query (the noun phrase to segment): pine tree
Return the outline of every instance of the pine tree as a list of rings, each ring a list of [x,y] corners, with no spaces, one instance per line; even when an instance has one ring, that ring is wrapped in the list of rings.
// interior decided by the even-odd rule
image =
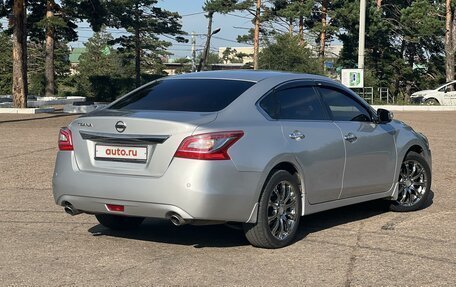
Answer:
[[[455,28],[453,23],[455,22],[452,5],[452,0],[445,0],[445,22],[446,20],[445,27],[445,61],[446,77],[446,81],[449,82],[454,80],[455,72],[455,45],[456,39],[453,39],[455,32]]]
[[[109,25],[112,27],[125,29],[128,35],[124,35],[117,38],[112,41],[113,44],[119,44],[121,52],[133,52],[135,61],[135,82],[136,86],[140,86],[141,69],[142,63],[153,69],[162,62],[162,56],[169,54],[166,50],[171,44],[158,38],[158,35],[166,35],[182,42],[187,40],[180,36],[184,34],[179,23],[180,17],[177,13],[170,12],[156,6],[158,0],[112,0],[107,8],[109,9],[110,17]]]
[[[293,34],[296,23],[298,27],[298,34],[304,41],[304,36],[305,22],[310,18],[314,5],[314,1],[294,0],[275,0],[272,7],[270,8],[269,13],[270,20],[287,29],[289,34]]]
[[[323,72],[316,57],[312,57],[312,51],[306,47],[306,43],[302,41],[301,37],[298,35],[292,35],[287,33],[285,34],[276,36],[275,42],[269,45],[262,50],[259,56],[259,67],[262,69],[276,70],[298,72],[318,74],[322,74]]]
[[[27,106],[28,85],[27,74],[27,46],[26,42],[27,38],[26,19],[26,11],[25,0],[15,0],[13,4],[13,45],[12,50],[13,58],[13,86],[12,90],[13,98],[13,106],[17,108],[26,108]]]
[[[408,1],[393,1],[387,4],[382,2],[379,8],[376,2],[368,2],[366,17],[366,68],[374,81],[366,84],[381,87],[388,87],[393,94],[403,95],[405,99],[410,95],[413,89],[429,88],[430,83],[441,81],[443,69],[442,62],[444,29],[445,25],[444,20],[440,15],[444,15],[444,3],[436,3],[426,0],[410,0]],[[334,1],[331,15],[334,25],[338,30],[337,37],[344,45],[338,63],[342,67],[351,68],[356,66],[357,48],[358,41],[359,3],[345,0]],[[427,18],[422,15],[429,15]]]
[[[82,53],[79,60],[79,64],[77,68],[78,74],[76,78],[79,92],[89,97],[95,97],[92,87],[91,78],[98,76],[117,77],[129,77],[128,71],[132,72],[132,63],[127,59],[118,54],[109,43],[113,40],[112,35],[103,28],[101,31],[95,33],[85,44],[86,51]]]
[[[45,42],[45,61],[44,65],[45,69],[45,92],[46,96],[54,96],[56,85],[56,74],[61,74],[56,68],[54,63],[56,55],[55,47],[61,46],[59,43],[74,41],[78,39],[76,21],[81,20],[87,20],[95,31],[99,29],[101,24],[106,21],[105,15],[105,11],[99,0],[64,0],[60,1],[50,0],[38,0],[30,2],[28,21],[30,39],[40,45],[41,42]]]
[[[203,11],[207,12],[206,17],[208,20],[208,31],[207,31],[205,47],[204,49],[197,68],[197,71],[201,71],[206,65],[210,47],[211,36],[221,30],[212,31],[212,27],[213,19],[215,13],[225,14],[236,10],[240,8],[239,4],[237,0],[206,0],[203,7]]]
[[[46,78],[45,74],[46,70],[46,55],[45,42],[41,41],[29,41],[28,46],[28,63],[29,85],[29,94],[36,96],[46,96]],[[55,43],[53,62],[55,73],[55,94],[60,93],[59,88],[65,81],[69,74],[70,66],[69,57],[70,51],[67,42],[63,40]]]
[[[2,63],[0,66],[0,94],[11,94],[12,80],[13,63],[12,60],[12,45],[11,36],[6,33],[0,29],[0,63]]]

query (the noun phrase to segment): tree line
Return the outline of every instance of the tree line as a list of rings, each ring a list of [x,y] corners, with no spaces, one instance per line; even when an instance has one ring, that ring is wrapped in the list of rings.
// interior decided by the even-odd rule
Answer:
[[[113,0],[109,1],[99,0],[37,0],[33,1],[19,0],[7,0],[0,4],[0,18],[8,18],[8,27],[2,30],[0,56],[8,61],[8,54],[6,50],[10,48],[12,66],[11,77],[2,76],[3,81],[0,86],[5,86],[5,81],[11,81],[14,106],[25,107],[29,87],[28,78],[29,74],[44,76],[45,96],[55,96],[56,76],[61,76],[62,80],[69,77],[68,57],[61,59],[57,58],[56,52],[59,47],[68,55],[68,48],[67,43],[78,39],[77,28],[77,22],[86,21],[94,32],[98,32],[107,27],[118,29],[122,29],[123,33],[117,37],[110,39],[109,45],[116,47],[123,56],[127,66],[133,63],[134,69],[134,81],[136,86],[140,85],[142,67],[168,53],[167,49],[171,44],[167,41],[160,40],[159,35],[165,35],[179,42],[187,41],[181,36],[186,33],[182,30],[179,14],[157,7],[157,0]],[[32,53],[44,53],[44,65],[39,67],[40,71],[34,71]],[[66,62],[62,70],[56,71],[58,60]],[[41,51],[33,51],[33,47],[42,47]]]
[[[34,0],[7,0],[0,4],[0,18],[8,19],[8,25],[0,30],[0,92],[13,89],[14,105],[24,107],[29,88],[34,94],[56,95],[78,93],[97,98],[106,98],[106,93],[113,99],[123,92],[163,73],[163,60],[170,55],[169,48],[172,44],[164,38],[187,44],[189,36],[182,28],[180,14],[158,7],[158,0]],[[213,19],[219,15],[242,11],[242,17],[251,22],[251,27],[245,35],[238,36],[237,42],[250,44],[254,47],[252,68],[257,69],[270,69],[333,75],[341,68],[356,68],[358,55],[359,1],[339,0],[205,0],[203,8],[207,21],[206,41],[197,61],[197,70],[204,70],[214,57],[210,52],[211,37],[217,32],[212,29]],[[406,99],[414,90],[432,87],[444,81],[454,80],[456,41],[456,6],[454,1],[408,0],[367,0],[366,22],[365,81],[367,85],[377,87],[388,87],[391,92]],[[69,51],[68,43],[78,39],[77,22],[85,21],[95,33],[86,43],[86,52],[81,56],[77,77],[71,76],[68,58]],[[326,66],[325,61],[332,57],[327,50],[331,44],[342,44],[343,48],[334,64],[336,70]],[[245,55],[229,55],[234,50],[227,50],[224,61]]]
[[[440,83],[455,80],[456,24],[456,2],[451,0],[368,0],[366,9],[365,60],[365,81],[368,86],[389,88],[391,92],[405,101],[414,90],[433,88]],[[360,1],[342,0],[254,0],[250,1],[233,1],[251,15],[253,26],[246,35],[239,35],[237,41],[254,45],[254,68],[316,73],[327,75],[331,72],[339,72],[341,68],[357,68],[357,56]],[[342,44],[343,47],[334,64],[338,71],[329,71],[325,66],[325,60],[332,57],[326,49],[332,44]],[[260,52],[258,46],[263,48]]]
[[[456,36],[451,41],[445,40],[445,35],[450,36],[456,35],[455,6],[454,1],[412,0],[367,0],[365,43],[365,82],[367,86],[380,87],[387,87],[392,93],[405,100],[413,91],[432,88],[442,82],[454,80],[454,73],[448,66],[454,67],[454,53],[456,46],[444,48],[450,43],[456,42]],[[359,1],[331,0],[308,1],[304,0],[277,0],[271,2],[265,1],[262,16],[263,47],[274,47],[276,51],[263,50],[263,62],[260,55],[260,67],[304,71],[303,62],[311,72],[324,73],[324,61],[329,57],[327,47],[332,43],[344,45],[334,66],[341,68],[356,68],[358,55]],[[306,48],[309,41],[313,41],[314,51],[297,50],[292,44],[293,40]],[[445,21],[449,21],[447,16],[451,16],[450,31],[445,30]],[[248,42],[251,37],[247,35],[239,38]],[[302,61],[296,60],[297,55],[301,55]],[[288,45],[288,49],[276,49]],[[286,58],[290,64],[284,64]],[[445,10],[452,12],[446,15]],[[315,57],[309,57],[310,52]]]

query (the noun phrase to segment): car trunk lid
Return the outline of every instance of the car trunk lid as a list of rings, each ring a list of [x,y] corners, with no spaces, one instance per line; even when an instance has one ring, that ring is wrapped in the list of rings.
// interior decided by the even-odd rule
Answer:
[[[176,112],[146,111],[102,110],[77,119],[71,123],[70,127],[72,131],[75,157],[77,165],[81,171],[143,176],[161,177],[171,162],[178,147],[184,138],[191,135],[198,126],[215,120],[217,113]]]

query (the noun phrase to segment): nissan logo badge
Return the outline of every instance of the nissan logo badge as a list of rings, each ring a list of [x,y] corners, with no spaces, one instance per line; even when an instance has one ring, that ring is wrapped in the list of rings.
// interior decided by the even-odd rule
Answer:
[[[115,125],[116,130],[120,133],[124,132],[126,128],[126,126],[124,122],[120,121],[118,121]]]

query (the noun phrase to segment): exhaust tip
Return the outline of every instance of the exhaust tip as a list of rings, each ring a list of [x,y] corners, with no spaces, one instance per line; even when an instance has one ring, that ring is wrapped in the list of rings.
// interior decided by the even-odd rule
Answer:
[[[70,207],[66,206],[65,205],[64,210],[65,212],[70,215],[73,215],[72,209]]]
[[[175,213],[171,215],[170,214],[169,218],[172,224],[174,224],[176,226],[180,226],[186,224],[186,222],[179,214]]]
[[[70,203],[66,202],[64,206],[64,211],[68,214],[72,216],[78,215],[78,214],[82,213],[82,211],[75,209]]]

